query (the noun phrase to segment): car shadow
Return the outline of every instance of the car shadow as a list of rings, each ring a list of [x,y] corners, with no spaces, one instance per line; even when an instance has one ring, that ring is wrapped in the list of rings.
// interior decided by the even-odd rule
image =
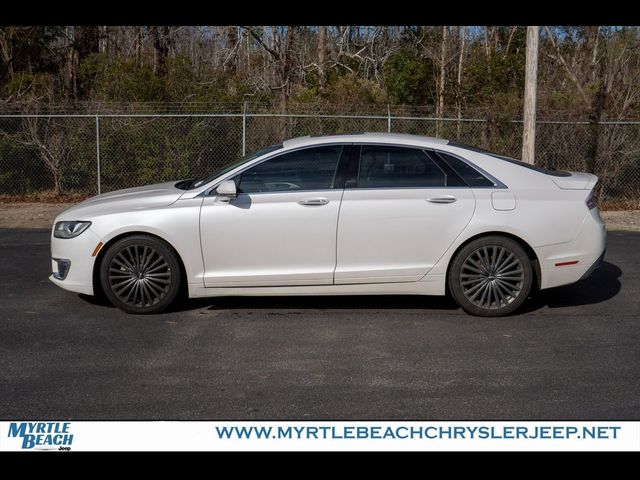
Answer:
[[[587,278],[574,284],[536,292],[516,313],[526,313],[534,311],[544,307],[557,308],[596,304],[609,300],[617,295],[621,289],[621,283],[619,279],[623,271],[616,265],[606,261]]]
[[[254,296],[201,298],[185,300],[170,308],[167,312],[181,312],[199,309],[206,309],[211,311],[226,310],[281,310],[294,309],[327,310],[355,309],[370,310],[416,309],[431,310],[459,310],[458,306],[450,297],[409,295],[381,295],[369,296],[363,295],[319,296],[285,296],[263,297]],[[535,292],[513,315],[531,313],[544,307],[557,308],[594,304],[606,301],[616,296],[622,287],[619,278],[623,272],[618,266],[605,261],[589,278],[571,285]],[[103,306],[110,305],[105,299],[82,295],[78,297],[91,304]]]
[[[460,307],[449,297],[443,297],[411,295],[337,295],[333,296],[317,295],[319,296],[261,297],[223,297],[204,299],[200,307],[206,307],[210,310],[245,309],[283,309],[340,310],[347,309],[378,310],[411,309],[454,310]]]

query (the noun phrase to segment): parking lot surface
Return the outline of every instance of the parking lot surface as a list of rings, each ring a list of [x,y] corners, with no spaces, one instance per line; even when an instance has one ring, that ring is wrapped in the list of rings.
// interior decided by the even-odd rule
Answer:
[[[95,419],[276,419],[299,420],[344,419],[483,419],[506,420],[533,419],[640,419],[640,233],[610,232],[605,263],[592,277],[578,284],[537,293],[516,316],[493,319],[470,317],[444,297],[383,297],[218,298],[191,301],[177,311],[155,316],[132,316],[54,286],[49,281],[49,230],[0,229],[0,419]]]

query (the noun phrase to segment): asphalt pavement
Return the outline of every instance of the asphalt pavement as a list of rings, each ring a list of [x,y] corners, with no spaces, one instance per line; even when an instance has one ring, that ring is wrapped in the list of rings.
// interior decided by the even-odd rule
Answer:
[[[407,419],[426,420],[617,419],[640,420],[640,233],[610,232],[605,264],[588,279],[574,285],[537,293],[517,315],[499,319],[469,317],[446,297],[353,297],[224,298],[189,301],[182,309],[157,316],[132,316],[54,286],[49,281],[49,230],[0,230],[0,419],[59,420],[145,419],[206,420],[278,419],[295,420],[349,419]]]

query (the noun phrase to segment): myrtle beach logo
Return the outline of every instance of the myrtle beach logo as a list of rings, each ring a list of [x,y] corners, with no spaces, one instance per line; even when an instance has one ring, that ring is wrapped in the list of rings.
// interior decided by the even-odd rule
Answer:
[[[22,439],[21,449],[54,450],[61,450],[68,451],[73,441],[73,435],[70,431],[70,422],[24,422],[16,423],[12,422],[9,426],[8,438],[18,438]]]

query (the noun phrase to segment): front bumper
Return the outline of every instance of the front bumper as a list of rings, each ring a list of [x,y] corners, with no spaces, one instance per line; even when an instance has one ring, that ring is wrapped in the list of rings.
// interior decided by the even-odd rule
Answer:
[[[51,257],[52,273],[49,278],[51,282],[66,290],[89,295],[93,295],[93,270],[95,259],[92,254],[101,239],[89,228],[77,237],[69,239],[61,239],[51,236]],[[59,266],[61,259],[64,263],[68,263],[66,271],[61,271]]]

